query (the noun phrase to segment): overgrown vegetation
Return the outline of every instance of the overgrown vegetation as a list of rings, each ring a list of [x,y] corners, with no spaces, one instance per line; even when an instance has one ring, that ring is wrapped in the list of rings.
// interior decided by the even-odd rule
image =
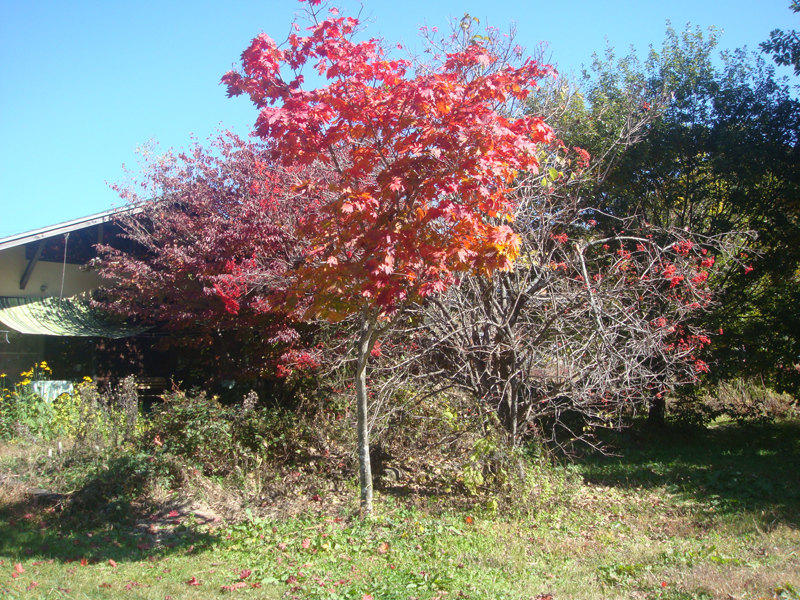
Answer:
[[[798,525],[800,521],[800,423],[787,418],[720,422],[701,430],[676,426],[661,436],[640,426],[602,439],[615,455],[592,453],[577,461],[560,460],[544,446],[508,447],[495,414],[463,395],[437,396],[422,402],[396,397],[396,409],[374,429],[381,432],[373,464],[380,467],[375,518],[364,522],[358,516],[352,418],[347,402],[335,396],[290,414],[254,403],[252,394],[230,407],[202,392],[174,392],[148,419],[138,419],[129,438],[127,420],[91,421],[96,427],[67,439],[32,435],[4,445],[0,454],[0,589],[9,595],[102,598],[110,594],[146,598],[238,595],[273,598],[517,598],[726,598],[730,597],[796,599],[800,574]],[[94,394],[74,394],[73,425],[96,400]],[[113,398],[100,394],[99,404],[115,411]]]

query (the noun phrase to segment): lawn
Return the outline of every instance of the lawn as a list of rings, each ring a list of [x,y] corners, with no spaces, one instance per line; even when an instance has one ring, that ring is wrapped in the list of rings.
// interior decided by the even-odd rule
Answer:
[[[47,459],[40,447],[3,447],[0,519],[0,594],[23,598],[211,598],[215,597],[355,599],[534,598],[576,599],[625,598],[697,599],[800,598],[800,422],[757,426],[720,425],[706,431],[670,431],[657,436],[628,431],[609,440],[617,448],[617,456],[594,456],[582,461],[532,469],[527,485],[536,506],[497,511],[489,495],[455,503],[446,495],[413,495],[396,488],[378,495],[376,518],[364,523],[355,517],[355,490],[352,502],[336,503],[325,494],[301,499],[308,508],[288,518],[266,517],[257,507],[243,510],[237,520],[223,520],[166,496],[159,506],[135,504],[82,511],[56,496],[34,501],[26,489],[47,483]]]

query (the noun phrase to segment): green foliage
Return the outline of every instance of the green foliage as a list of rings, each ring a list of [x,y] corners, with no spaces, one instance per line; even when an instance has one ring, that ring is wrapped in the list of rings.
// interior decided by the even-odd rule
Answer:
[[[292,433],[296,421],[292,414],[277,409],[269,410],[256,407],[256,396],[251,393],[241,405],[223,406],[215,396],[209,396],[203,391],[184,392],[179,391],[165,395],[163,405],[159,406],[151,417],[146,433],[145,445],[185,459],[208,475],[225,476],[237,470],[244,471],[257,467],[264,459],[286,457],[298,441]]]
[[[70,595],[97,599],[139,591],[149,598],[215,597],[235,591],[242,597],[362,600],[368,594],[375,598],[433,600],[437,598],[512,599],[540,596],[619,599],[637,597],[667,600],[709,600],[725,595],[796,600],[799,491],[792,479],[799,465],[797,423],[715,428],[699,439],[672,432],[660,440],[645,442],[629,434],[618,439],[618,457],[603,456],[565,468],[551,464],[533,447],[520,452],[527,478],[515,480],[510,490],[522,503],[536,503],[536,511],[510,512],[502,493],[497,496],[501,511],[486,510],[491,493],[455,509],[452,495],[379,495],[373,520],[354,519],[354,506],[330,503],[327,492],[318,506],[289,518],[254,504],[231,523],[204,522],[184,500],[162,492],[184,482],[179,460],[162,451],[72,451],[63,457],[37,458],[30,470],[60,476],[63,488],[47,484],[48,489],[74,490],[69,508],[63,512],[6,495],[9,488],[0,483],[0,557],[9,567],[1,588],[12,597],[36,596],[28,586],[41,590],[70,589]],[[491,436],[475,436],[465,457],[493,460],[500,448]],[[25,470],[22,459],[11,465],[3,448],[2,468],[19,474]],[[7,576],[18,562],[24,570],[15,578]],[[164,506],[154,505],[154,498],[166,498]]]
[[[623,152],[595,194],[606,216],[599,215],[600,226],[613,230],[619,218],[636,215],[641,223],[688,230],[710,238],[733,231],[742,233],[741,241],[751,247],[739,256],[718,256],[711,279],[720,290],[717,307],[699,323],[706,329],[718,333],[711,347],[714,378],[759,377],[776,390],[797,394],[800,390],[800,371],[795,367],[800,353],[800,186],[797,146],[800,127],[800,105],[785,80],[778,79],[761,57],[739,50],[721,52],[715,64],[718,36],[716,29],[677,32],[670,27],[661,50],[653,48],[643,64],[634,57],[616,61],[610,52],[605,61],[597,59],[586,83],[589,113],[565,135],[569,142],[584,146],[593,154],[604,154],[605,128],[614,126],[614,117],[631,97],[641,94],[650,110],[659,110],[659,118],[649,126],[641,142]],[[745,232],[753,232],[757,241],[749,243]]]
[[[49,377],[50,369],[46,362],[35,364],[31,370],[21,373],[22,380],[15,384],[13,392],[5,387],[7,375],[3,374],[2,378],[3,388],[2,398],[0,398],[0,439],[10,439],[30,437],[41,437],[48,436],[50,432],[50,424],[53,414],[53,408],[51,404],[36,394],[33,388],[33,382],[45,380]]]
[[[131,508],[134,503],[139,503],[159,489],[168,489],[183,482],[184,476],[178,462],[168,455],[161,455],[154,457],[151,453],[139,451],[129,451],[124,453],[114,453],[109,456],[101,456],[88,452],[71,456],[64,466],[72,472],[67,475],[72,479],[77,488],[70,500],[69,508],[70,514],[98,514],[105,518],[126,519],[131,517]]]
[[[795,399],[787,394],[780,394],[753,379],[744,379],[739,378],[729,381],[725,381],[692,393],[681,395],[669,403],[669,414],[673,421],[684,426],[706,426],[716,419],[723,417],[733,420],[741,424],[761,424],[773,422],[777,420],[791,418],[797,415],[797,407]]]
[[[769,40],[759,45],[762,51],[772,55],[776,64],[784,66],[793,66],[795,75],[800,75],[800,35],[794,30],[788,31],[784,31],[780,29],[776,29],[771,32]],[[791,0],[790,9],[795,13],[800,12],[800,3],[796,0]]]

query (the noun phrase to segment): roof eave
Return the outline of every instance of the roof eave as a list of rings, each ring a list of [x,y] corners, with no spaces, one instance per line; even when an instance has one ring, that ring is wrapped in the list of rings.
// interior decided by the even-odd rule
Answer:
[[[0,250],[6,249],[64,234],[95,225],[113,221],[118,215],[139,212],[143,209],[140,204],[120,208],[116,208],[77,219],[23,233],[17,234],[0,239]]]

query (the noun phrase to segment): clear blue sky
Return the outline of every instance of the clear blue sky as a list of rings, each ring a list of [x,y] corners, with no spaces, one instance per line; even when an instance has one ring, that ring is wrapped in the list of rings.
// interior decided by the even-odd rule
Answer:
[[[257,113],[244,98],[227,99],[218,79],[235,63],[251,38],[263,30],[277,40],[284,40],[294,14],[302,8],[296,0],[141,0],[134,2],[87,0],[0,0],[0,237],[65,221],[122,205],[107,183],[124,180],[122,165],[136,169],[135,148],[153,138],[163,150],[188,146],[194,136],[203,141],[222,126],[247,135]],[[373,18],[367,33],[395,42],[415,43],[420,24],[445,28],[449,17],[458,19],[466,12],[503,29],[515,20],[520,42],[529,48],[546,41],[560,70],[578,72],[594,52],[603,52],[606,37],[620,52],[632,45],[644,55],[649,43],[660,48],[668,19],[680,31],[686,24],[723,29],[720,47],[756,49],[773,28],[800,29],[800,19],[788,10],[789,0],[605,0],[433,0],[364,0],[364,11]],[[348,0],[341,3],[352,14],[359,4]]]

